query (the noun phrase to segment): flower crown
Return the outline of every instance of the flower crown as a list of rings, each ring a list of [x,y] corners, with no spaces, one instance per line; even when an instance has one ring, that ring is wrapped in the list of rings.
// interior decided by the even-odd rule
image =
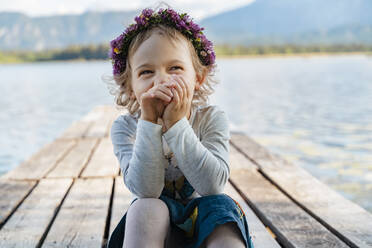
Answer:
[[[144,9],[140,16],[135,17],[136,23],[131,24],[120,36],[110,42],[111,48],[109,54],[109,58],[111,59],[113,67],[113,74],[118,75],[125,71],[126,63],[126,58],[127,60],[129,46],[134,37],[139,33],[157,24],[163,24],[174,28],[179,31],[189,39],[190,39],[203,65],[210,65],[214,63],[215,59],[215,55],[212,42],[207,39],[203,33],[204,28],[199,27],[196,23],[194,23],[186,13],[179,14],[172,9],[168,8],[166,9],[159,9],[157,13],[150,9]]]

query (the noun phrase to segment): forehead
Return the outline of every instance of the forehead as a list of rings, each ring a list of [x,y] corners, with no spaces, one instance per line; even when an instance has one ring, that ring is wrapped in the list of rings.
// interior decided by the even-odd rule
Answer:
[[[191,63],[191,56],[187,42],[185,38],[181,37],[177,37],[176,39],[169,37],[165,33],[158,31],[154,31],[147,39],[142,42],[132,56],[131,63],[134,69],[136,65],[145,63],[156,64],[162,63],[166,63],[172,60],[180,60],[185,63]]]

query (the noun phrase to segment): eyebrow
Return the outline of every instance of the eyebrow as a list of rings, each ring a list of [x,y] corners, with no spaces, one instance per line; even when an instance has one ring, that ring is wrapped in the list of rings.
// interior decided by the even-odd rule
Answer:
[[[136,71],[143,67],[147,67],[153,65],[149,63],[145,63],[139,66],[135,69]],[[180,60],[176,59],[169,61],[168,64],[179,63],[183,64],[184,62]]]

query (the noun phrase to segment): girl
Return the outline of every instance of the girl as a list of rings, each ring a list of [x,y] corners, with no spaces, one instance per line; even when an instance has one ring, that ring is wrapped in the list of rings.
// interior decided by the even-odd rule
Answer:
[[[191,20],[186,13],[180,14],[171,8],[157,10],[144,9],[139,17],[135,18],[136,23],[129,26],[122,35],[111,42],[110,58],[112,59],[114,79],[119,88],[116,97],[116,103],[127,108],[129,113],[118,117],[113,123],[111,130],[111,137],[115,154],[118,159],[125,184],[132,194],[133,198],[129,208],[111,235],[108,243],[108,247],[233,247],[253,247],[244,213],[237,202],[223,192],[229,177],[229,133],[227,116],[218,106],[207,105],[209,95],[214,92],[212,85],[215,66],[215,57],[212,44],[204,35],[201,28]]]

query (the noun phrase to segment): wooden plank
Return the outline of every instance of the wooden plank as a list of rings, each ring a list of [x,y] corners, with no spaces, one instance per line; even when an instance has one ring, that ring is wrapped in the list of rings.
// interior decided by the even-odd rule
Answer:
[[[83,119],[76,121],[73,122],[70,127],[67,128],[58,139],[69,139],[80,138],[84,137],[84,135],[93,123],[92,121],[87,121],[87,120],[83,118]]]
[[[37,247],[42,237],[53,217],[58,206],[60,205],[63,198],[72,182],[72,179],[42,179],[27,199],[22,204],[6,223],[0,231],[0,247],[12,248],[13,247]]]
[[[57,216],[44,242],[42,247],[101,247],[103,240],[110,199],[112,190],[113,182],[113,178],[94,178],[92,179],[76,179]]]
[[[111,214],[110,227],[109,231],[110,235],[117,225],[128,209],[132,200],[132,195],[125,185],[122,177],[119,176],[115,178],[115,187]]]
[[[91,158],[83,172],[81,177],[92,177],[113,176],[117,176],[119,172],[119,165],[118,161],[113,152],[113,148],[112,141],[107,138],[105,138],[100,141]]]
[[[58,139],[71,139],[87,137],[91,136],[96,137],[97,136],[92,133],[96,132],[93,126],[91,130],[91,126],[103,116],[108,116],[104,118],[106,118],[110,121],[109,126],[111,126],[112,120],[116,118],[119,115],[120,111],[116,109],[114,105],[99,105],[93,109],[81,119],[73,122],[70,127],[68,127]]]
[[[56,140],[44,146],[40,151],[33,155],[26,161],[20,164],[20,165],[3,176],[3,178],[12,179],[23,179],[33,180],[40,179],[46,175],[56,164],[60,160],[65,156],[70,149],[77,143],[73,140]]]
[[[115,120],[119,115],[124,114],[128,112],[126,109],[117,109],[116,106],[112,105],[106,105],[106,113],[111,116],[111,120]]]
[[[305,209],[318,219],[322,223],[348,244],[352,247],[372,247],[372,215],[363,208],[343,197],[338,193],[318,180],[301,167],[294,165],[277,155],[269,152],[262,152],[264,148],[244,135],[233,135],[232,142],[241,149],[244,153],[258,164],[262,173],[268,177],[278,185]]]
[[[274,232],[277,237],[278,241],[286,247],[349,247],[339,239],[310,215],[294,203],[286,196],[254,169],[254,165],[242,155],[235,150],[234,147],[230,146],[230,156],[235,157],[231,162],[231,170],[230,179],[233,184],[238,186],[239,189],[244,195],[249,204],[264,223]],[[240,166],[234,166],[235,161],[239,161]],[[233,168],[238,167],[238,169]]]
[[[268,231],[262,222],[258,218],[244,200],[240,195],[229,182],[226,185],[224,192],[237,201],[242,208],[245,214],[246,219],[248,223],[248,228],[255,248],[279,248],[281,247],[274,238]]]
[[[36,181],[13,181],[4,179],[0,179],[0,196],[1,194],[0,201],[0,229],[8,217],[13,211],[23,200],[27,195],[32,190],[36,183]]]
[[[90,157],[92,153],[94,148],[98,143],[98,139],[93,138],[91,139],[81,139],[77,141],[77,145],[64,157],[62,161],[60,161],[57,165],[47,176],[49,178],[63,178],[61,177],[77,178],[83,169]]]
[[[111,130],[113,122],[122,114],[119,113],[118,112],[110,122],[108,131],[107,138],[111,140]]]
[[[241,196],[232,185],[230,180],[229,183],[226,185],[225,192],[233,198],[238,201],[246,215],[247,220],[252,238],[253,243],[256,248],[261,247],[263,248],[280,247],[269,228],[265,226],[252,210]],[[246,159],[233,147],[230,146],[229,162],[230,168],[230,172],[234,170],[236,171],[243,168],[248,169],[255,171],[257,167],[250,163],[243,163]]]
[[[94,122],[101,118],[106,108],[104,105],[98,105],[80,119],[72,123],[72,125],[65,130],[63,134],[58,138],[63,139],[83,138],[88,131],[90,127],[94,124]]]
[[[102,138],[106,136],[107,138],[108,134],[109,126],[113,117],[106,111],[107,107],[100,105],[102,106],[98,106],[92,111],[96,116],[94,122],[87,131],[84,136],[85,137],[93,137]]]

